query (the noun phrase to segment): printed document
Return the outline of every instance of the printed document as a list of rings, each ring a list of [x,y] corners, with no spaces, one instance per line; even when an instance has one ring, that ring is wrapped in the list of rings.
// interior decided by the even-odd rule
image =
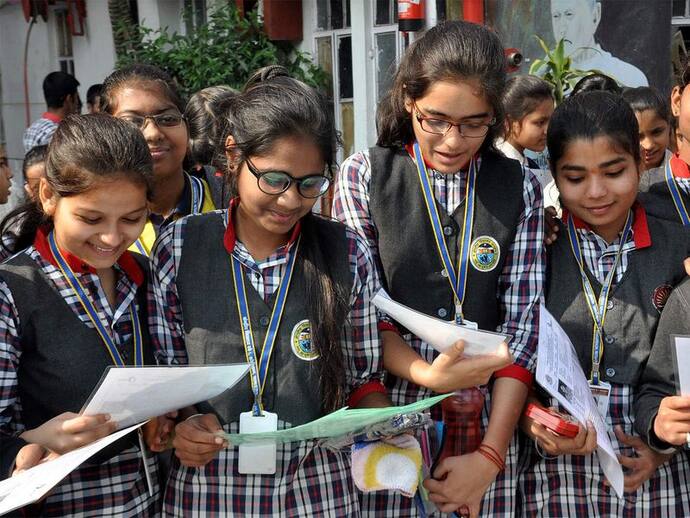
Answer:
[[[81,413],[85,415],[108,413],[117,424],[119,429],[216,397],[232,387],[248,373],[248,364],[163,367],[112,367],[107,370],[99,385],[94,391]]]
[[[45,462],[5,480],[0,483],[0,515],[7,513],[15,509],[34,503],[44,497],[48,492],[73,471],[92,456],[117,440],[144,424],[144,422],[118,431],[91,444],[64,454],[52,460]]]
[[[568,413],[583,425],[589,421],[593,423],[597,434],[597,451],[599,462],[606,477],[618,496],[622,498],[624,485],[622,468],[618,460],[609,437],[607,428],[594,400],[589,385],[571,341],[561,326],[542,304],[540,309],[539,334],[536,377],[538,383],[566,409]]]
[[[461,339],[465,341],[464,356],[471,356],[491,354],[496,353],[500,344],[504,342],[509,342],[511,335],[472,329],[468,327],[431,317],[401,304],[391,299],[382,288],[372,300],[374,305],[412,333],[442,353],[451,347],[457,340]]]

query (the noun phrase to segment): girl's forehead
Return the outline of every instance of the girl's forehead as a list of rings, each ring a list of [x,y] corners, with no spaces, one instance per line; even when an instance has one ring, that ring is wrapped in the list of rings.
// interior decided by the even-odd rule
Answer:
[[[115,112],[132,111],[145,111],[150,112],[157,111],[161,111],[172,108],[177,109],[177,107],[166,91],[164,87],[153,82],[142,82],[127,84],[115,91],[114,98]]]

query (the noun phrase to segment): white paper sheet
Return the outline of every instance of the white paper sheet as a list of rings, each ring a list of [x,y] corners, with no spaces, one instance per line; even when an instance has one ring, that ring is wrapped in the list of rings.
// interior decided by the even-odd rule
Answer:
[[[677,375],[677,383],[681,396],[690,396],[690,336],[683,336],[675,335],[672,337],[674,344],[676,365],[675,367]]]
[[[247,364],[228,365],[163,367],[129,367],[108,369],[100,383],[83,409],[82,414],[89,415],[107,412],[118,425],[118,429],[216,397],[233,386],[244,377],[248,370]]]
[[[65,454],[55,459],[38,465],[15,476],[0,482],[0,516],[13,510],[38,501],[67,476],[84,462],[104,448],[145,423],[140,423],[114,433],[91,444]]]
[[[439,352],[444,352],[460,339],[465,340],[465,347],[464,352],[465,356],[473,356],[496,353],[499,346],[503,341],[507,342],[513,337],[509,335],[486,331],[472,329],[426,315],[392,300],[382,288],[372,300],[377,307],[418,337],[432,346]]]
[[[537,382],[543,387],[582,425],[591,420],[597,433],[597,451],[599,462],[606,477],[620,499],[623,494],[623,472],[609,437],[606,425],[598,410],[587,381],[571,341],[560,325],[542,304],[540,308],[539,335],[536,376]]]

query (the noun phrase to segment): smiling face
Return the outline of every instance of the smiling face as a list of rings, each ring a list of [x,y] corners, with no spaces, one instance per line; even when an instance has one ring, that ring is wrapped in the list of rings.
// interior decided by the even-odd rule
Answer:
[[[535,152],[539,152],[543,151],[546,145],[546,137],[549,121],[554,110],[554,103],[552,99],[546,99],[538,105],[536,109],[529,113],[519,121],[511,122],[511,128],[509,142],[520,149],[528,149]]]
[[[237,173],[237,190],[241,201],[237,210],[237,224],[243,228],[238,228],[238,235],[253,233],[255,238],[261,236],[269,243],[279,241],[286,237],[297,222],[312,210],[316,200],[302,197],[298,192],[297,187],[294,183],[283,193],[276,195],[266,194],[259,189],[256,178],[250,171],[246,162],[242,162]],[[303,137],[282,137],[275,142],[270,151],[261,156],[249,156],[250,160],[259,173],[267,171],[283,171],[296,178],[323,173],[326,165],[319,149],[313,141]]]
[[[613,241],[623,227],[629,210],[636,199],[639,180],[639,170],[633,156],[621,149],[609,137],[601,136],[593,139],[578,138],[567,144],[562,157],[557,161],[555,178],[560,194],[561,204],[575,216],[587,223],[596,233],[609,242]]]
[[[649,109],[635,113],[639,126],[639,133],[641,153],[643,164],[643,169],[646,170],[657,167],[662,163],[664,158],[666,149],[670,147],[670,126],[668,122],[660,117],[655,110]]]
[[[142,130],[154,162],[154,176],[157,183],[174,175],[181,175],[183,171],[182,165],[187,149],[188,136],[186,124],[182,123],[176,127],[160,127],[148,118]],[[175,104],[166,96],[162,88],[153,83],[141,83],[123,87],[116,91],[113,97],[113,107],[112,116],[124,118],[131,116],[146,116],[164,114],[180,115],[179,111]]]
[[[463,81],[438,81],[428,88],[425,95],[414,100],[408,98],[405,103],[406,110],[410,115],[415,136],[425,159],[436,170],[442,173],[455,173],[467,167],[471,159],[479,150],[486,137],[473,138],[460,135],[458,127],[453,127],[444,135],[433,134],[423,130],[415,114],[415,105],[421,116],[449,121],[454,123],[473,124],[488,124],[493,118],[493,110],[487,98],[483,93],[478,80],[465,80]]]
[[[45,178],[40,181],[39,196],[44,212],[53,219],[56,241],[60,248],[76,256],[97,270],[111,268],[120,256],[139,236],[145,224],[147,213],[146,186],[132,181],[123,175],[105,180],[97,179],[87,191],[73,196],[61,197],[53,191]]]

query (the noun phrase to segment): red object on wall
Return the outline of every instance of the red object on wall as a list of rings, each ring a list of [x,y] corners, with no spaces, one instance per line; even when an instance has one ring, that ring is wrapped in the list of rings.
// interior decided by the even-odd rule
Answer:
[[[266,33],[271,40],[279,41],[297,41],[303,39],[302,24],[302,0],[264,0],[263,5],[263,20]]]
[[[397,4],[398,8],[398,27],[401,32],[411,32],[418,31],[424,28],[425,22],[425,9],[424,0],[398,0]]]
[[[67,0],[67,23],[73,36],[83,36],[85,33],[85,24],[84,20],[86,16],[86,7],[85,0]]]
[[[484,10],[484,0],[463,0],[463,17],[465,21],[473,22],[479,24],[484,24],[485,19]]]
[[[40,15],[43,21],[47,21],[48,8],[48,4],[46,0],[21,0],[22,8],[25,19],[26,22],[30,22],[32,18],[36,18]]]

